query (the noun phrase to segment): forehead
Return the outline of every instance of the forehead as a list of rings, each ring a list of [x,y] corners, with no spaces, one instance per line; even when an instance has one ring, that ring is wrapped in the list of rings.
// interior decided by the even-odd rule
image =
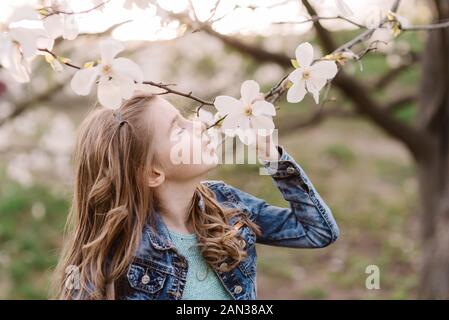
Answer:
[[[152,115],[157,114],[165,114],[163,115],[175,114],[178,112],[177,108],[167,100],[159,96],[156,96],[151,108],[149,108],[151,111]]]

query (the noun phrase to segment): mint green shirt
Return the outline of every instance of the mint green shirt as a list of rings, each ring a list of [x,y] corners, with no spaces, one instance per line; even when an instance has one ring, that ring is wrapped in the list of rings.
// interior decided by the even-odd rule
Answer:
[[[188,261],[188,269],[186,283],[182,297],[183,300],[233,300],[233,298],[224,286],[212,268],[207,263],[201,254],[197,244],[197,237],[195,233],[191,234],[182,234],[169,229],[169,233],[172,241],[178,250]]]

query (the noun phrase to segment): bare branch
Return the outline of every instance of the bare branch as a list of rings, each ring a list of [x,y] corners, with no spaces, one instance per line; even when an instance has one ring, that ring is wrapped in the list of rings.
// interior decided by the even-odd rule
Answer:
[[[159,94],[164,94],[169,93],[185,97],[186,98],[193,100],[202,104],[203,105],[213,105],[213,102],[209,101],[207,101],[198,97],[194,96],[192,92],[185,93],[174,89],[171,89],[170,86],[173,86],[177,84],[164,84],[159,82],[159,83],[151,81],[144,81],[141,83],[145,84],[165,90],[165,92]],[[56,59],[57,59],[67,66],[78,70],[82,69],[83,68],[79,66],[66,61],[61,61],[60,57],[53,52],[47,49],[41,49],[40,47],[39,51],[45,52],[51,55]]]

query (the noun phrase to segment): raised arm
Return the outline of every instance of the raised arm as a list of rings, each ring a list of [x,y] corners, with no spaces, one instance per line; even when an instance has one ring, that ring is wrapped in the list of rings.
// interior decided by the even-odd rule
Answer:
[[[319,248],[327,246],[336,240],[340,233],[336,222],[330,209],[318,193],[302,168],[284,149],[281,145],[276,145],[280,156],[278,161],[270,161],[263,164],[286,201],[290,203],[290,208],[284,208],[268,204],[265,200],[256,197],[232,186],[227,185],[235,195],[252,213],[255,217],[255,222],[262,228],[262,235],[255,240],[259,243],[276,246],[300,248]]]

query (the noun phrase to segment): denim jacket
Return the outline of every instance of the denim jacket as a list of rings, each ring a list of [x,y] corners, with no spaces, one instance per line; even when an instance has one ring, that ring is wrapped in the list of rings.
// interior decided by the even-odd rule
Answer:
[[[285,199],[290,205],[288,209],[271,205],[261,199],[218,180],[206,180],[201,182],[210,188],[222,206],[239,208],[261,227],[262,235],[257,237],[246,224],[239,229],[246,243],[247,256],[237,267],[227,272],[215,271],[225,288],[235,300],[251,300],[257,298],[256,258],[256,243],[274,246],[296,248],[325,248],[339,237],[339,229],[329,208],[320,196],[299,164],[281,146],[277,145],[280,156],[279,161],[264,163],[263,167],[267,168],[269,174]],[[142,300],[155,299],[180,300],[185,286],[188,266],[186,258],[179,254],[174,245],[169,239],[168,230],[160,215],[156,212],[156,231],[148,225],[144,228],[141,242],[126,273],[119,282],[117,293],[119,299]],[[234,226],[237,222],[238,216],[229,220],[229,225]],[[273,162],[276,166],[273,170]]]

